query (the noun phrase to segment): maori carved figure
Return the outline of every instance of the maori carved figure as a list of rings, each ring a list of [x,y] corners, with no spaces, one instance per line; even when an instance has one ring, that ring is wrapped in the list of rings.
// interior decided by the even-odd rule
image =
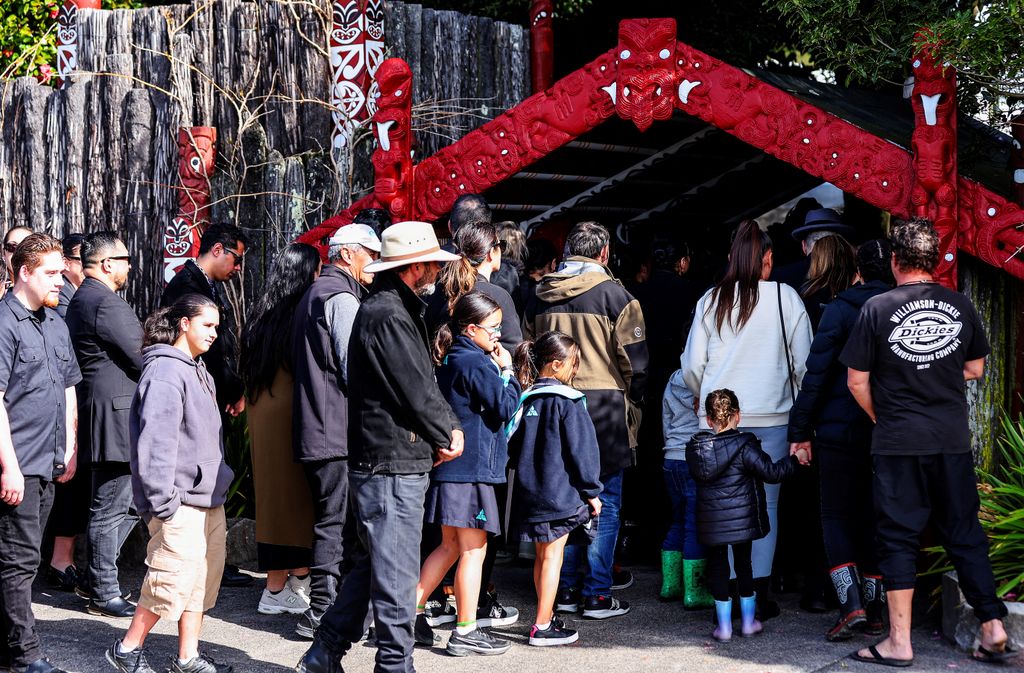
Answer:
[[[673,97],[675,106],[808,173],[828,180],[841,189],[904,218],[909,213],[909,196],[911,177],[911,160],[905,150],[765,83],[684,43],[676,43],[674,58],[678,73]]]
[[[391,214],[393,222],[413,219],[412,196],[414,170],[411,156],[412,142],[412,73],[407,63],[399,58],[392,58],[383,62],[377,72],[379,91],[376,111],[373,118],[373,129],[379,145],[371,157],[375,172],[374,192],[377,199]]]
[[[613,115],[615,108],[607,90],[615,81],[615,52],[608,52],[577,71],[561,79],[548,89],[533,95],[518,105],[420,163],[415,170],[415,212],[418,219],[430,221],[449,211],[454,199],[463,193],[484,191],[573,139],[590,130]]]
[[[673,58],[676,41],[676,23],[674,19],[634,19],[620,22],[616,81],[609,93],[615,102],[617,114],[622,118],[633,121],[642,132],[648,129],[654,120],[666,120],[671,117],[674,107],[673,100],[677,75]]]
[[[79,33],[77,19],[78,9],[101,9],[101,0],[64,0],[58,11],[56,40],[58,87],[62,89],[67,83],[67,78],[77,70],[78,66],[77,58]]]
[[[535,93],[543,91],[552,85],[553,79],[553,31],[552,26],[553,4],[552,0],[531,0],[530,7],[530,34],[532,91]]]
[[[178,132],[179,170],[181,186],[178,190],[178,214],[164,231],[164,283],[169,282],[186,261],[197,256],[201,234],[208,223],[210,192],[209,179],[214,170],[216,155],[216,129],[209,127],[180,128]]]
[[[949,287],[956,287],[956,253],[958,248],[957,185],[957,151],[956,92],[955,71],[947,64],[936,63],[932,48],[926,46],[913,59],[914,84],[911,100],[915,118],[915,128],[911,139],[913,153],[915,178],[911,194],[913,214],[931,219],[940,235],[940,263],[936,273],[938,280]]]
[[[340,172],[344,172],[352,137],[359,124],[373,115],[376,91],[374,76],[383,59],[384,43],[384,17],[383,0],[334,0],[332,7],[332,28],[329,38],[329,55],[334,81],[331,97],[333,110],[332,156]]]

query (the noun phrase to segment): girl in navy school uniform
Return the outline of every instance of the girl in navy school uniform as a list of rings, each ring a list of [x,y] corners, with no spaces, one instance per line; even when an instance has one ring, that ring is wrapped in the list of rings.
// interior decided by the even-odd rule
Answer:
[[[441,525],[442,542],[424,562],[417,588],[417,632],[429,630],[424,613],[426,599],[442,580],[446,572],[458,561],[454,587],[457,606],[457,624],[447,645],[447,652],[455,656],[502,654],[510,648],[509,641],[496,638],[476,625],[477,607],[488,534],[500,534],[500,517],[494,484],[505,483],[508,454],[505,426],[519,405],[520,385],[513,375],[511,354],[500,345],[502,311],[496,302],[482,293],[474,292],[462,296],[454,306],[449,323],[441,327],[435,338],[434,346],[438,385],[460,422],[465,434],[465,447],[461,457],[434,466],[425,502],[425,522]]]
[[[562,645],[578,641],[578,631],[566,627],[553,613],[564,549],[571,534],[588,543],[596,532],[596,518],[601,509],[600,454],[594,426],[586,408],[585,395],[571,386],[579,365],[579,348],[572,338],[560,332],[550,330],[533,342],[525,341],[515,350],[516,373],[523,386],[530,386],[523,394],[515,417],[509,425],[511,463],[515,470],[513,510],[519,523],[519,539],[536,544],[534,576],[538,602],[535,624],[531,627],[529,644],[535,646]]]

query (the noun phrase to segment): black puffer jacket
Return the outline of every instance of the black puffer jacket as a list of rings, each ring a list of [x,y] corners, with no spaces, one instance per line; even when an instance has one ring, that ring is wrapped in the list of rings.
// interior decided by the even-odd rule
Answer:
[[[700,432],[692,437],[686,448],[686,459],[691,474],[697,485],[697,522],[699,543],[706,545],[724,545],[756,540],[768,534],[770,528],[763,482],[778,483],[793,473],[798,465],[796,457],[787,456],[774,463],[762,449],[758,438],[750,433],[729,430],[717,435],[707,431]]]
[[[803,379],[798,397],[790,415],[787,439],[791,442],[814,441],[836,447],[845,447],[867,450],[871,441],[872,423],[850,394],[847,384],[847,369],[839,361],[839,356],[845,346],[863,305],[867,300],[890,289],[883,281],[872,281],[865,284],[853,286],[841,293],[825,307],[807,359],[807,371]]]

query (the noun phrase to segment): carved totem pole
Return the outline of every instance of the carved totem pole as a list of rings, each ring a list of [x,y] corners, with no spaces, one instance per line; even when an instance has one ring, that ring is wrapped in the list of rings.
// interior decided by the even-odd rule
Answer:
[[[553,8],[553,0],[531,0],[530,11],[531,80],[533,93],[542,92],[553,84],[553,55],[554,51],[552,22]]]
[[[925,46],[913,59],[914,84],[911,99],[915,120],[915,126],[911,140],[913,157],[914,181],[911,192],[912,215],[926,217],[932,221],[940,236],[940,262],[935,274],[937,280],[948,287],[956,288],[957,282],[957,267],[956,262],[959,246],[959,229],[957,191],[957,116],[955,71],[950,65],[935,62],[933,47]]]
[[[78,67],[77,55],[79,34],[77,16],[79,9],[101,9],[101,0],[65,0],[58,11],[57,20],[57,65],[58,87],[62,88],[68,84],[68,77],[76,71]]]
[[[181,184],[177,191],[178,214],[164,231],[164,283],[169,282],[188,259],[197,257],[201,236],[209,222],[210,184],[209,179],[214,171],[216,156],[216,129],[211,127],[191,127],[178,129],[179,173]]]
[[[374,110],[375,74],[383,59],[384,43],[384,15],[383,0],[337,0],[333,3],[332,26],[329,41],[329,54],[334,82],[331,98],[333,107],[332,157],[339,173],[347,174],[353,134],[360,123],[372,116]]]
[[[382,63],[377,73],[379,88],[372,128],[378,141],[378,147],[371,158],[375,173],[374,192],[381,207],[389,212],[393,221],[414,219],[412,195],[414,173],[411,153],[412,145],[412,72],[407,63],[399,58],[391,58]]]

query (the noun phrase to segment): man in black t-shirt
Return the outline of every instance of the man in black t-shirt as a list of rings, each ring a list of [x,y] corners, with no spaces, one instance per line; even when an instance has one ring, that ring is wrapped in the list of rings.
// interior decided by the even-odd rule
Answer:
[[[852,655],[856,660],[900,666],[908,665],[913,657],[910,637],[911,613],[920,532],[932,521],[958,573],[961,588],[981,623],[980,645],[974,657],[995,662],[1013,656],[1001,621],[1008,611],[996,595],[986,536],[978,521],[979,500],[971,450],[965,383],[981,377],[990,350],[979,316],[969,299],[934,282],[932,274],[939,261],[938,235],[926,219],[898,222],[892,231],[893,270],[899,286],[866,302],[840,359],[848,367],[850,392],[876,424],[872,441],[879,564],[888,593],[890,628],[888,639]]]

